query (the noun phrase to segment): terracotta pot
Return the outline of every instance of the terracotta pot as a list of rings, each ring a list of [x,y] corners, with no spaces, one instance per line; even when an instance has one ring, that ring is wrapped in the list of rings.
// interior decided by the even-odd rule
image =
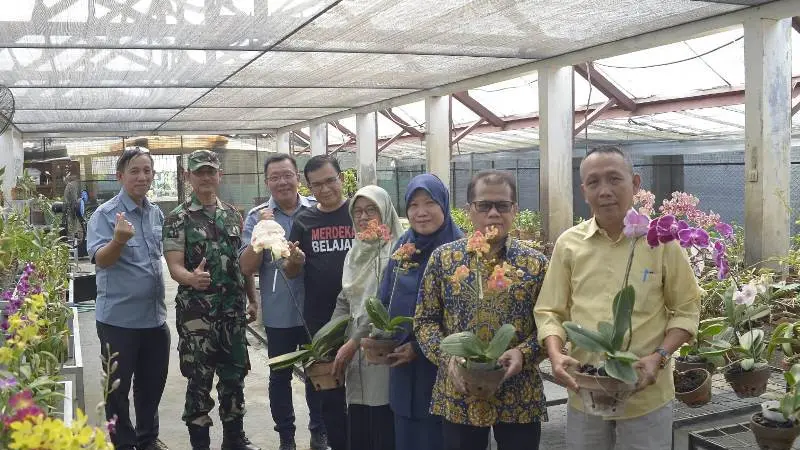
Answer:
[[[676,392],[676,398],[685,404],[690,407],[698,407],[709,403],[711,396],[711,374],[706,370],[702,368],[695,368],[687,371],[679,372],[675,375],[680,376],[697,371],[702,372],[705,378],[702,384],[693,390],[686,392]]]
[[[764,419],[761,412],[751,415],[750,428],[754,435],[760,449],[763,450],[790,450],[794,441],[800,433],[800,425],[796,424],[791,427],[773,427],[765,426],[755,420],[758,417]]]
[[[502,383],[505,373],[505,368],[492,368],[488,369],[475,365],[469,368],[465,367],[460,364],[456,365],[458,375],[461,379],[467,394],[478,398],[485,399],[492,398]]]
[[[598,376],[588,375],[581,373],[574,373],[573,375],[579,387],[579,393],[584,405],[584,411],[588,414],[605,417],[621,415],[624,411],[625,404],[627,400],[633,393],[636,385],[628,384],[608,376]]]
[[[330,390],[344,386],[343,380],[340,379],[338,375],[330,375],[334,364],[333,362],[314,362],[305,369],[306,376],[311,379],[313,385],[317,391]]]
[[[711,374],[715,373],[716,368],[714,364],[708,361],[696,362],[688,362],[684,360],[680,360],[676,358],[674,361],[675,365],[675,369],[680,372],[685,372],[694,369],[703,369],[707,371]]]
[[[368,347],[364,347],[363,350],[366,361],[371,364],[382,365],[387,365],[392,362],[388,356],[398,346],[398,342],[393,339],[373,339],[372,344]]]
[[[741,398],[758,397],[766,392],[767,385],[771,372],[769,366],[749,371],[732,371],[729,368],[724,375],[726,380],[731,386],[738,397]]]

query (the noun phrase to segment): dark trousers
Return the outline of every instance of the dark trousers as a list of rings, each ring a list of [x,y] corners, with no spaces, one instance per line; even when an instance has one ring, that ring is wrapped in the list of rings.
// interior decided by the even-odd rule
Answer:
[[[310,394],[313,402],[318,402],[321,406],[322,417],[327,435],[329,447],[333,450],[347,450],[347,439],[346,400],[345,389],[344,387],[328,390],[316,391],[309,378],[306,381],[306,388],[307,398]]]
[[[347,411],[349,450],[395,450],[394,423],[393,413],[388,405],[380,406],[373,406],[350,404]]]
[[[158,407],[163,393],[168,373],[170,342],[170,333],[167,324],[154,328],[138,329],[124,328],[96,322],[97,331],[101,346],[101,352],[105,369],[109,351],[116,355],[113,359],[117,364],[117,369],[109,375],[110,383],[117,379],[121,380],[118,388],[109,395],[106,401],[105,410],[107,419],[117,416],[116,430],[110,438],[117,449],[131,449],[135,446],[143,448],[158,437],[159,431]],[[129,411],[129,394],[133,378],[133,396],[136,424],[135,430],[132,424]]]
[[[498,445],[498,450],[538,450],[541,433],[541,422],[522,424],[500,423],[492,427],[494,432],[494,437]],[[489,442],[489,427],[478,427],[467,425],[457,424],[443,420],[444,450],[486,450]]]
[[[268,384],[268,390],[271,414],[275,424],[275,429],[283,439],[290,439],[294,438],[296,428],[291,386],[292,368],[280,370],[270,370]],[[267,339],[267,351],[270,358],[278,356],[295,351],[301,345],[308,341],[304,327],[281,328],[265,327]],[[314,389],[312,385],[306,383],[306,400],[309,410],[309,428],[312,432],[317,431],[326,431],[322,415],[322,407],[319,397],[314,395]]]

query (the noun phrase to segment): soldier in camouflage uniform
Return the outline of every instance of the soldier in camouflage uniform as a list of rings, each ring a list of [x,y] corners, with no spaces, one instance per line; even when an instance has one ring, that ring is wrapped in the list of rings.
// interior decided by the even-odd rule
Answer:
[[[181,372],[188,380],[184,412],[182,418],[188,425],[192,448],[196,450],[208,450],[210,446],[209,427],[213,424],[209,414],[214,405],[210,393],[215,372],[220,377],[217,385],[220,417],[223,425],[222,450],[259,450],[247,438],[243,430],[244,402],[244,378],[250,367],[246,340],[245,279],[239,268],[238,252],[241,242],[242,218],[233,206],[219,200],[217,192],[221,175],[219,160],[213,152],[198,149],[189,156],[187,178],[193,190],[190,198],[171,212],[165,221],[163,229],[165,255],[172,278],[179,283],[176,305],[179,356]],[[252,305],[248,305],[248,313],[252,313]]]

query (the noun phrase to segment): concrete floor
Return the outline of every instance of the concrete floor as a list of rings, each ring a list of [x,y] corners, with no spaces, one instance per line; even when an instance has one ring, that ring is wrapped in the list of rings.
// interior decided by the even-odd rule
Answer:
[[[279,443],[277,433],[273,430],[274,424],[269,409],[267,386],[268,372],[266,350],[260,339],[248,333],[252,369],[246,380],[245,396],[247,411],[245,418],[245,429],[251,440],[265,450],[277,450]],[[190,450],[185,424],[181,420],[186,383],[179,371],[176,344],[174,297],[177,289],[176,283],[170,279],[164,266],[168,321],[172,334],[169,377],[160,408],[161,439],[173,450]],[[100,374],[100,348],[95,329],[94,310],[87,310],[79,313],[79,321],[82,332],[81,341],[83,352],[84,368],[85,401],[90,422],[105,419],[93,408],[101,401]],[[542,426],[541,450],[565,450],[566,405],[562,404],[548,408],[550,420]],[[292,384],[296,417],[298,449],[308,448],[309,437],[308,426],[308,411],[304,398],[304,386],[299,380],[294,379]],[[706,423],[702,425],[678,429],[675,433],[675,449],[687,449],[686,437],[689,430],[707,428],[716,424]],[[545,393],[549,401],[565,398],[566,392],[562,387],[545,381]],[[215,408],[211,415],[216,424],[211,430],[213,448],[219,448],[221,441],[221,428]],[[263,333],[263,328],[259,325],[254,327],[254,332]],[[737,419],[727,418],[724,423],[735,423]],[[496,449],[496,444],[492,443],[489,448]]]

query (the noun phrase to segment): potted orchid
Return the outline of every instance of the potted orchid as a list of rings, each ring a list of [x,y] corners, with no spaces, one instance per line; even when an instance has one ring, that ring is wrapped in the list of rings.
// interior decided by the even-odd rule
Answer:
[[[504,324],[487,339],[481,338],[470,330],[451,334],[441,340],[440,347],[442,351],[455,357],[455,370],[466,393],[481,398],[491,398],[504,379],[505,369],[499,364],[498,359],[508,348],[515,336],[516,328],[510,324]],[[476,256],[472,260],[472,268],[462,264],[449,279],[454,296],[462,293],[462,289],[480,305],[483,301],[486,293],[496,294],[507,291],[515,280],[523,276],[522,270],[515,270],[507,263],[495,265],[491,274],[484,283],[480,271],[482,260],[489,253],[490,247],[489,241],[496,237],[498,231],[491,227],[485,235],[478,229],[468,238],[466,250]]]
[[[300,350],[268,359],[267,363],[272,370],[289,368],[299,364],[304,370],[306,375],[317,390],[327,390],[343,386],[343,381],[338,374],[332,374],[333,361],[337,350],[344,343],[346,329],[349,317],[343,316],[331,321],[321,328],[312,336],[301,312],[300,317],[310,342],[301,346]],[[252,248],[258,253],[268,249],[275,261],[289,256],[290,248],[282,227],[273,220],[260,220],[254,228],[251,241]],[[302,312],[290,288],[289,295],[297,311]],[[276,271],[283,277],[284,281],[289,283],[282,269]]]
[[[390,258],[396,261],[394,280],[390,294],[388,308],[375,295],[367,299],[365,307],[371,326],[370,337],[373,341],[368,345],[364,345],[363,350],[367,361],[373,364],[390,364],[391,360],[388,356],[397,346],[400,342],[397,336],[406,331],[405,325],[413,323],[413,317],[399,316],[391,318],[389,313],[393,299],[399,275],[419,265],[411,260],[413,255],[419,253],[413,243],[406,243],[399,247]]]
[[[762,411],[751,415],[750,427],[760,448],[774,450],[789,450],[797,436],[800,435],[800,392],[797,388],[797,384],[800,379],[800,365],[794,365],[783,373],[787,387],[787,392],[782,394],[768,393],[762,396],[769,399],[761,404]]]

